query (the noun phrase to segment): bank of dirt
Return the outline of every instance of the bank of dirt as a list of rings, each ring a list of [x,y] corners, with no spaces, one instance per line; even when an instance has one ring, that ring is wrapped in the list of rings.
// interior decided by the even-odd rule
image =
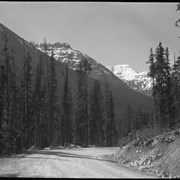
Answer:
[[[122,147],[119,148],[114,155],[114,160],[128,167],[131,167],[137,169],[142,172],[145,172],[149,174],[156,175],[157,177],[174,178],[180,178],[180,129],[176,129],[178,130],[175,130],[160,134],[148,139],[137,139],[130,142]]]

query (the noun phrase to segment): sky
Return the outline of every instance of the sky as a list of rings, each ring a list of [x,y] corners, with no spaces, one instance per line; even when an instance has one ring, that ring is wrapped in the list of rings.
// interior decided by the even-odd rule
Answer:
[[[130,64],[137,72],[148,71],[148,65],[146,62],[149,56],[149,53],[151,46],[154,51],[161,41],[164,48],[169,47],[171,62],[173,62],[175,52],[175,56],[179,56],[180,46],[180,28],[175,27],[175,22],[180,16],[180,11],[176,11],[176,7],[177,3],[152,3],[108,2],[10,2],[0,2],[0,23],[1,23],[26,40],[41,43],[46,36],[47,42],[51,43],[56,42],[65,42],[70,44],[73,49],[81,51],[106,66],[112,66],[120,64]]]

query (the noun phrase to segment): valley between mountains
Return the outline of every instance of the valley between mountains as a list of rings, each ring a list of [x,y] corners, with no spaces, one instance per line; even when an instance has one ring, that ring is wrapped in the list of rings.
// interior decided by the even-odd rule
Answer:
[[[153,87],[152,84],[152,76],[150,77],[148,72],[136,72],[129,64],[123,64],[107,67],[83,52],[73,49],[70,44],[62,42],[47,43],[45,38],[44,42],[39,44],[31,41],[27,41],[8,28],[4,25],[0,23],[0,177],[7,177],[79,178],[145,178],[166,177],[179,177],[179,140],[180,130],[175,130],[178,126],[178,119],[179,115],[178,110],[178,91],[170,80],[169,72],[162,77],[170,84],[161,87],[163,92],[157,93],[156,99],[160,98],[155,105],[155,100],[152,96]],[[154,60],[152,60],[155,54],[151,53],[149,62],[153,65]],[[159,66],[168,68],[168,58],[163,57],[166,61],[165,66]],[[160,102],[163,104],[157,108]],[[159,48],[161,48],[161,43],[159,43]],[[172,166],[168,165],[173,162]]]
[[[0,76],[1,80],[0,84],[1,90],[0,94],[1,101],[0,112],[1,116],[0,127],[0,176],[23,177],[111,177],[146,177],[144,175],[118,167],[116,162],[111,158],[107,159],[107,156],[112,155],[116,148],[108,148],[118,146],[119,139],[129,134],[129,130],[135,128],[151,126],[152,106],[152,98],[132,88],[123,80],[115,75],[112,71],[96,60],[78,50],[74,50],[69,44],[60,42],[50,43],[44,42],[40,44],[27,41],[2,24],[0,24],[0,57]],[[67,149],[73,145],[81,148],[78,149]]]

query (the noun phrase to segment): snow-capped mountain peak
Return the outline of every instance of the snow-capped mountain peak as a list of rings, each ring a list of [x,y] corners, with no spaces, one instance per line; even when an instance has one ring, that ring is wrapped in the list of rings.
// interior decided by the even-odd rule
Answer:
[[[119,78],[125,82],[130,87],[133,89],[138,91],[147,95],[151,95],[152,83],[152,81],[150,77],[149,77],[147,72],[145,71],[139,73],[134,70],[130,65],[126,64],[121,64],[123,65],[110,66],[106,67],[109,69]]]
[[[81,52],[77,50],[72,49],[70,45],[67,43],[59,42],[55,42],[57,43],[48,43],[47,46],[47,53],[50,57],[53,49],[54,57],[55,59],[64,63],[68,63],[68,66],[74,70],[76,70],[77,67],[79,63],[84,56],[88,57],[88,60],[92,66],[93,70],[92,76],[97,77],[103,77],[103,73],[110,77],[114,74],[116,76],[125,83],[131,88],[142,93],[147,95],[151,95],[151,90],[152,84],[151,79],[147,74],[145,71],[140,73],[136,72],[131,66],[127,64],[112,66],[110,66],[106,68],[102,65],[93,59]],[[32,41],[31,45],[32,44],[38,49],[44,52],[44,43],[40,44],[34,43]]]
[[[109,68],[114,74],[120,78],[124,78],[123,79],[128,81],[130,80],[133,80],[134,78],[137,74],[137,72],[131,68],[131,66],[127,64],[122,64],[124,65],[117,65],[110,68]]]
[[[68,43],[60,42],[57,42],[53,43],[49,43],[45,44],[47,45],[47,53],[50,57],[53,49],[54,57],[55,59],[62,62],[67,63],[69,63],[70,67],[72,67],[80,61],[80,59],[82,59],[83,54],[80,52],[71,48],[71,47]],[[43,43],[39,44],[38,43],[34,43],[35,47],[40,50],[44,52],[44,45]]]
[[[74,69],[72,70],[77,70],[79,63],[82,59],[87,58],[88,62],[91,64],[92,70],[91,76],[94,78],[98,79],[101,78],[101,79],[114,78],[123,84],[126,85],[123,81],[119,81],[119,80],[110,70],[105,67],[100,63],[87,55],[77,50],[75,50],[67,43],[59,42],[55,42],[57,43],[47,43],[46,46],[47,50],[46,52],[50,57],[53,49],[54,57],[55,59],[65,64],[68,63],[69,68]],[[43,43],[39,44],[34,42],[30,42],[31,44],[41,51],[44,52],[44,45]]]

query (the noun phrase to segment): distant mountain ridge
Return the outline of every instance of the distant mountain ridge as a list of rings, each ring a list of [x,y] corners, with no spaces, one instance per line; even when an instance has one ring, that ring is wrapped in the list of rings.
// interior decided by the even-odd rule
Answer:
[[[134,70],[130,65],[126,64],[121,64],[123,65],[110,66],[106,67],[110,70],[119,78],[125,82],[129,87],[137,91],[146,95],[151,96],[152,86],[152,79],[149,77],[147,72],[145,71],[139,73]]]
[[[126,64],[122,65],[110,66],[106,67],[104,66],[100,63],[83,53],[77,50],[72,49],[72,47],[67,43],[59,42],[55,42],[57,43],[48,43],[47,46],[48,49],[47,52],[50,57],[51,55],[52,48],[53,50],[54,56],[57,61],[61,61],[63,63],[68,63],[69,67],[73,69],[73,70],[77,70],[76,69],[80,60],[85,56],[87,57],[93,68],[93,77],[99,77],[103,78],[104,74],[109,77],[112,76],[111,72],[120,79],[132,89],[146,95],[151,96],[152,82],[151,78],[149,77],[148,76],[146,71],[139,73],[134,70],[130,65]],[[44,52],[43,45],[44,44],[33,43],[36,48],[43,52]]]
[[[112,81],[119,81],[117,82],[124,85],[122,86],[126,86],[126,84],[121,80],[120,82],[119,80],[109,69],[97,61],[87,55],[83,53],[78,50],[74,50],[68,43],[58,42],[54,42],[56,43],[47,43],[47,53],[50,57],[53,49],[54,57],[56,60],[68,65],[71,69],[76,70],[78,65],[82,58],[86,57],[92,67],[92,73],[89,75],[96,79],[102,80],[106,80],[108,79]],[[43,52],[44,52],[44,48],[43,43],[40,44],[33,42],[30,43],[33,45],[39,50]]]

